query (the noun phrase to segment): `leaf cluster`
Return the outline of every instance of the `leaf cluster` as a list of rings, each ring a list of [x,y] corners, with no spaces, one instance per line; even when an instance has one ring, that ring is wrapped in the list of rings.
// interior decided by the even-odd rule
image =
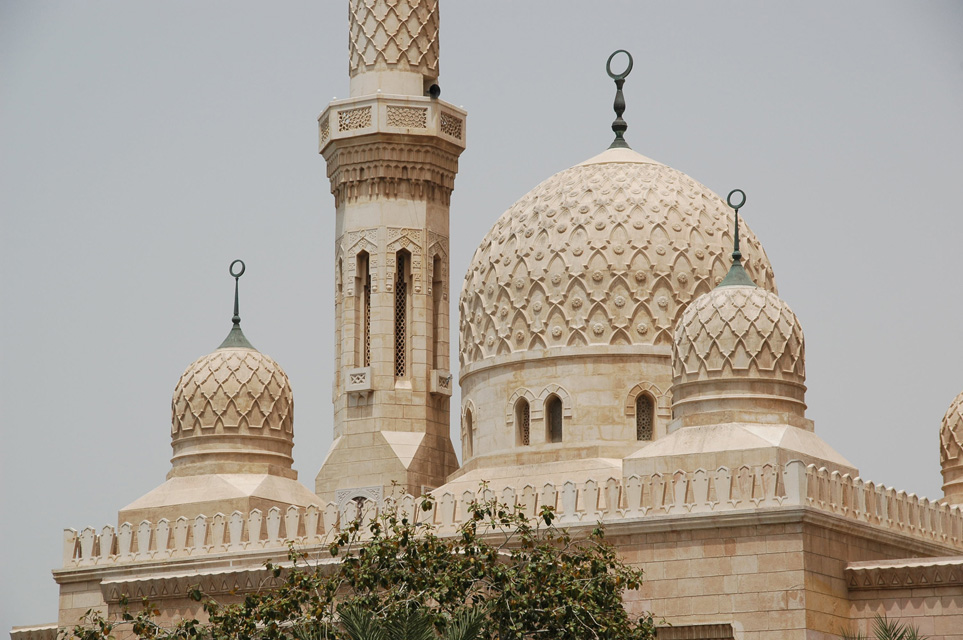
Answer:
[[[642,640],[655,637],[652,618],[631,619],[623,605],[623,592],[641,587],[642,571],[625,565],[605,539],[601,526],[580,540],[555,526],[555,512],[546,506],[534,520],[512,507],[490,500],[471,504],[470,516],[454,535],[439,536],[433,527],[400,510],[388,510],[374,519],[359,517],[334,540],[321,558],[290,550],[288,564],[267,566],[282,584],[245,595],[242,601],[224,606],[195,592],[195,597],[204,601],[207,623],[190,620],[164,631],[152,621],[156,615],[147,604],[144,613],[133,616],[125,610],[123,622],[131,624],[134,635],[151,640],[229,640],[255,638],[270,640],[352,640],[350,621],[368,620],[377,639],[376,629],[407,629],[413,624],[426,625],[443,638],[466,619],[479,619],[478,639],[491,640],[527,640],[541,638],[556,640]],[[110,636],[114,624],[94,616],[79,624],[73,635],[83,640],[102,640]],[[432,509],[431,498],[426,498],[420,508]]]

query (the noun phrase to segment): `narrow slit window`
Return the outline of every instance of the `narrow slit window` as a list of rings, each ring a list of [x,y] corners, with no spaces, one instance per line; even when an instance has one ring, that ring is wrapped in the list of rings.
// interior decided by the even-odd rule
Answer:
[[[651,397],[644,393],[640,393],[637,397],[636,402],[636,418],[637,440],[642,441],[651,441],[653,437],[654,409],[654,404]]]
[[[546,437],[547,441],[554,443],[562,442],[563,436],[563,411],[561,399],[555,395],[551,395],[546,402],[545,413],[547,421],[546,430]]]
[[[403,250],[397,253],[396,262],[396,268],[397,274],[395,286],[395,377],[407,377],[407,346],[408,312],[408,292],[410,261],[408,252]]]
[[[520,399],[516,404],[515,411],[516,433],[516,444],[526,446],[530,445],[530,407],[528,401],[524,399]]]
[[[357,269],[355,293],[357,303],[356,310],[355,353],[355,366],[370,366],[370,362],[371,278],[369,264],[370,260],[367,252],[362,251],[357,256]]]
[[[464,455],[467,459],[473,456],[473,418],[471,410],[467,409],[465,415],[465,448]]]
[[[443,293],[443,283],[441,271],[441,258],[436,255],[432,261],[432,356],[434,369],[444,369],[443,350],[445,346],[443,339],[442,315],[443,311],[442,297]]]

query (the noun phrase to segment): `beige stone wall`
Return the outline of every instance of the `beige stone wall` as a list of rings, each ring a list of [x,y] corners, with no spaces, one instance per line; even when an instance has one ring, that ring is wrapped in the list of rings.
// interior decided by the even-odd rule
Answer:
[[[807,621],[803,549],[800,524],[770,524],[673,530],[611,538],[625,560],[645,570],[645,579],[642,589],[627,598],[627,606],[635,615],[650,610],[673,625],[732,623],[737,639],[807,639],[805,627]]]
[[[523,455],[547,446],[564,458],[569,447],[593,443],[622,444],[608,455],[612,457],[624,457],[645,444],[638,441],[636,435],[635,396],[646,392],[655,401],[654,439],[665,435],[669,416],[671,371],[667,349],[642,345],[620,349],[607,349],[596,354],[584,349],[576,359],[566,355],[566,349],[534,353],[535,357],[507,357],[498,365],[475,368],[460,380],[464,398],[461,413],[464,420],[468,411],[472,412],[472,454],[463,460],[466,464],[476,457]],[[550,395],[557,395],[563,402],[563,436],[561,445],[548,443],[545,404]],[[515,405],[521,399],[528,400],[530,409],[530,446],[518,445]],[[498,459],[489,459],[484,466],[499,465]]]

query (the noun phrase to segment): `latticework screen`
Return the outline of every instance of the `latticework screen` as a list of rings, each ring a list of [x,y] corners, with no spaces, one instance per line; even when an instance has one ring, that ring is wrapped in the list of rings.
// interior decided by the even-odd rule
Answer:
[[[652,440],[653,434],[653,404],[651,398],[644,394],[640,393],[636,401],[636,417],[637,439],[641,441],[648,441]]]
[[[518,427],[520,436],[521,444],[526,446],[530,444],[530,407],[527,401],[521,400],[517,412]]]
[[[403,255],[399,254],[397,260],[397,279],[395,293],[395,373],[396,377],[406,377],[407,313],[407,285],[405,277],[405,260]]]
[[[370,311],[371,297],[371,278],[367,273],[363,290],[363,366],[370,366],[370,325],[371,315]]]

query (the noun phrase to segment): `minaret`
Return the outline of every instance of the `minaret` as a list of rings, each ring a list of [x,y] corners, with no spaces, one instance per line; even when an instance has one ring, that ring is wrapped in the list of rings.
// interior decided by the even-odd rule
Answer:
[[[334,390],[334,442],[316,478],[316,492],[324,502],[380,498],[395,485],[416,495],[439,486],[458,466],[449,435],[451,380],[449,361],[449,204],[459,157],[465,146],[465,112],[438,99],[439,35],[438,0],[349,0],[349,52],[350,98],[331,102],[319,118],[320,151],[325,159],[335,205],[336,350]]]

